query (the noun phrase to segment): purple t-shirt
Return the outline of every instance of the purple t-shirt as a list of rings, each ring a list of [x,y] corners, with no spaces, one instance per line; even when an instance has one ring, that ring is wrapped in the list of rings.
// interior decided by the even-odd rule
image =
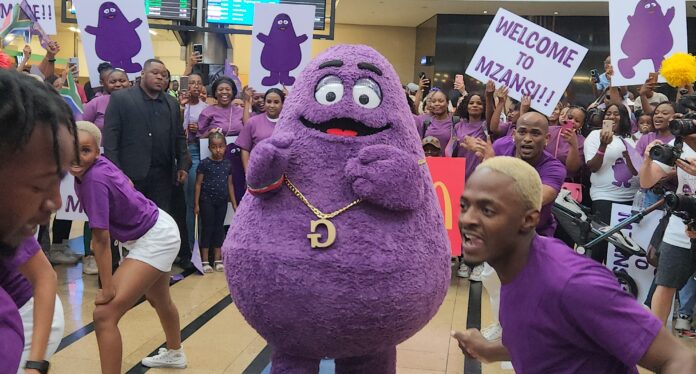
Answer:
[[[450,141],[446,148],[446,155],[466,158],[465,175],[467,179],[481,162],[480,158],[475,155],[477,154],[460,146],[460,142],[467,136],[476,138],[486,140],[486,122],[484,121],[469,122],[465,119],[462,119],[455,127],[455,135],[459,142],[456,142]]]
[[[99,157],[91,167],[86,171],[81,180],[75,179],[75,191],[89,219],[89,228],[108,230],[113,238],[121,242],[126,242],[138,239],[150,230],[155,224],[159,215],[159,211],[156,205],[134,188],[124,173],[105,157]]]
[[[570,150],[570,146],[567,141],[560,136],[562,127],[560,126],[549,126],[549,132],[550,138],[545,150],[555,158],[562,162],[565,166],[567,160],[567,156]],[[578,151],[581,162],[584,166],[585,161],[584,156],[584,144],[585,140],[584,136],[577,134]]]
[[[666,136],[660,136],[655,132],[651,132],[641,136],[637,143],[635,149],[642,158],[646,149],[649,144],[656,140],[659,140],[666,144],[673,140],[674,136],[671,133]]]
[[[441,145],[441,156],[445,156],[445,149],[453,134],[453,128],[452,117],[448,116],[446,119],[440,120],[433,118],[429,115],[424,115],[420,117],[421,121],[420,120],[419,134],[423,134],[423,128],[426,121],[431,121],[425,132],[424,137],[433,136],[437,138]]]
[[[10,296],[14,301],[17,307],[20,308],[33,296],[33,288],[30,282],[19,272],[18,268],[40,251],[41,247],[37,240],[32,236],[26,238],[17,249],[13,258],[4,260],[2,266],[0,266],[0,286],[7,291]]]
[[[231,135],[233,136],[239,134],[243,127],[242,118],[243,120],[243,109],[231,103],[228,107],[223,108],[216,105],[209,106],[201,112],[198,123],[199,127],[198,134],[199,137],[203,136],[209,130],[217,128],[222,128],[222,133],[227,136]]]
[[[504,121],[506,122],[501,122],[499,125],[499,133],[505,134],[497,138],[500,138],[508,136],[512,136],[514,131],[516,127],[513,123],[509,121]]]
[[[91,122],[95,124],[100,130],[103,129],[104,123],[104,116],[110,100],[111,96],[107,94],[97,97],[95,97],[84,106],[84,112],[82,116],[82,120]]]
[[[536,165],[532,165],[536,169],[540,176],[542,184],[560,191],[566,177],[566,169],[564,165],[545,150],[539,161]],[[553,202],[543,206],[540,215],[540,221],[536,230],[539,235],[551,237],[555,234],[556,222],[552,212]],[[504,137],[496,141],[493,145],[494,152],[498,156],[515,156],[515,144],[512,137]]]
[[[274,131],[277,120],[270,120],[266,114],[253,116],[242,129],[235,143],[243,150],[250,151],[261,141],[270,137]]]
[[[557,239],[537,236],[532,243],[526,265],[512,282],[501,286],[500,322],[503,328],[502,342],[510,354],[516,373],[638,373],[635,366],[644,355],[662,327],[662,323],[621,288],[613,275],[608,269],[597,262],[577,254]]]
[[[16,305],[13,301],[9,294],[5,291],[4,287],[0,287],[0,362],[7,373],[17,373],[24,344],[23,325]]]

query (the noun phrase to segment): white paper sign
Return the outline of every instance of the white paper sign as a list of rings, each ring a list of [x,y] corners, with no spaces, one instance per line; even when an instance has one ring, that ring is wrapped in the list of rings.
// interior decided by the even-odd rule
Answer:
[[[610,27],[610,39],[613,74],[611,82],[613,86],[638,85],[645,82],[650,72],[658,72],[664,58],[668,57],[677,52],[688,52],[685,0],[621,0],[619,1],[609,1]],[[660,77],[660,81],[664,83],[664,78]]]
[[[497,87],[504,85],[509,87],[509,96],[519,101],[524,95],[532,98],[531,107],[546,115],[550,115],[561,98],[569,83],[587,53],[587,49],[500,7],[497,13],[466,70],[468,75],[482,82],[493,81]]]
[[[311,59],[311,48],[313,37],[315,10],[315,6],[305,5],[289,5],[256,3],[254,10],[249,86],[260,92],[264,92],[273,87],[279,88],[292,86],[297,76],[304,68]]]
[[[62,181],[61,180],[60,190],[62,201],[62,207],[56,212],[56,216],[58,219],[75,221],[88,221],[88,217],[84,211],[74,188],[74,176],[68,173]]]
[[[36,18],[39,22],[40,25],[47,34],[52,35],[57,35],[56,24],[56,20],[58,14],[55,8],[54,0],[28,0],[28,3],[32,9]],[[0,25],[6,16],[11,13],[14,6],[21,2],[21,0],[0,0]]]
[[[607,266],[611,271],[625,270],[628,274],[636,283],[638,290],[638,302],[643,303],[648,295],[656,270],[653,266],[649,265],[645,257],[632,256],[628,257],[619,251],[617,251],[613,245],[609,243],[607,257]],[[656,228],[663,213],[659,211],[655,211],[645,217],[638,223],[634,223],[628,226],[621,231],[624,235],[631,238],[642,248],[647,251],[649,243],[655,229]],[[619,204],[613,204],[612,212],[612,216],[610,224],[613,226],[618,224],[622,221],[631,216],[631,206]]]
[[[118,0],[107,1],[101,0],[81,0],[74,3],[88,67],[91,84],[95,87],[100,86],[97,68],[101,62],[110,62],[114,67],[122,69],[127,72],[129,79],[133,80],[140,75],[144,62],[154,56],[145,10],[144,1]]]

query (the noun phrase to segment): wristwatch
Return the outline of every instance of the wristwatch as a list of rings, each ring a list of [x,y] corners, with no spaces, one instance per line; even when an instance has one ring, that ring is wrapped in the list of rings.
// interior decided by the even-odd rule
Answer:
[[[48,59],[48,62],[53,63],[57,62],[56,61],[56,59],[54,58],[50,59]]]
[[[25,369],[34,369],[38,371],[42,374],[47,374],[49,370],[50,363],[45,360],[41,360],[43,361],[26,361],[25,365]]]

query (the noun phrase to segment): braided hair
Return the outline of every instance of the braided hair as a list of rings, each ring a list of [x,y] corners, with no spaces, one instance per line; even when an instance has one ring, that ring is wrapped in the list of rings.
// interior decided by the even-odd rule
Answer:
[[[61,161],[57,133],[60,126],[66,126],[73,138],[75,158],[79,159],[76,125],[70,108],[59,94],[48,85],[26,75],[14,71],[0,70],[0,134],[0,160],[9,160],[11,156],[21,152],[29,141],[34,130],[38,126],[49,126],[52,132],[53,152],[57,169],[57,173],[61,173]]]

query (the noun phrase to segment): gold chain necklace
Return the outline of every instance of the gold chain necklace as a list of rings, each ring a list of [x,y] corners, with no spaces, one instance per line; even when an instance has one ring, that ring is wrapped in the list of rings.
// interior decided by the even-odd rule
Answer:
[[[289,190],[313,212],[319,220],[312,220],[310,223],[310,232],[307,236],[310,241],[311,248],[328,248],[335,242],[336,236],[336,229],[334,225],[330,220],[360,203],[362,199],[355,200],[346,206],[331,213],[324,213],[310,203],[308,200],[290,180],[285,176],[284,180]],[[322,226],[326,227],[327,233],[327,237],[325,241],[321,242],[321,234],[317,233],[317,227]]]

